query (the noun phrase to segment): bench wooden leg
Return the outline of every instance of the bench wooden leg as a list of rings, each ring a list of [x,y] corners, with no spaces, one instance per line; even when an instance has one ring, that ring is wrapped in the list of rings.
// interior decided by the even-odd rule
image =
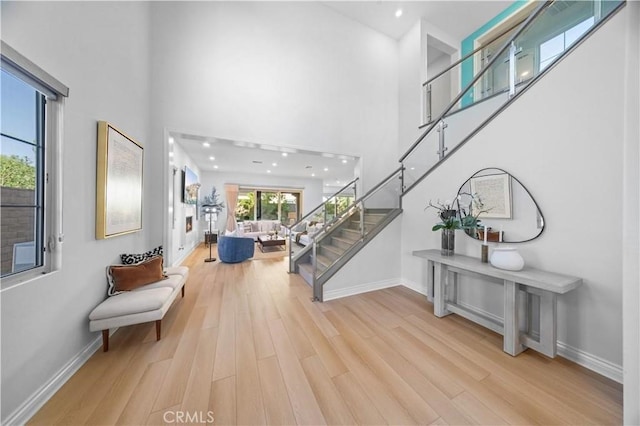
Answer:
[[[161,320],[156,320],[156,336],[158,342],[161,338]]]
[[[109,348],[109,331],[107,328],[106,330],[102,330],[103,350],[103,352],[107,352]]]
[[[185,286],[183,285],[181,289],[182,296],[184,299],[185,291]]]

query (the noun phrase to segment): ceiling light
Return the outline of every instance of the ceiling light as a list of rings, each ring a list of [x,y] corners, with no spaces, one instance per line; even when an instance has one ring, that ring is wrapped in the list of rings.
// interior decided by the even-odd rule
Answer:
[[[328,167],[325,167],[323,170],[326,172],[329,170]]]
[[[277,163],[275,162],[273,162],[272,165],[273,167],[277,167]]]
[[[202,146],[207,148],[210,147],[210,143],[206,142],[204,142],[203,141]]]
[[[336,184],[340,184],[340,181],[338,180],[336,180]]]
[[[415,170],[415,167],[411,167],[410,170]]]
[[[343,164],[347,164],[347,160],[345,159],[343,159],[342,162]]]
[[[169,152],[169,157],[173,157],[174,155],[174,153],[173,152]]]
[[[214,156],[210,156],[209,158],[211,161],[215,160],[215,157]]]
[[[174,138],[173,137],[169,137],[168,139],[168,143],[171,144],[175,143],[174,142]]]
[[[311,176],[314,177],[315,177],[315,173],[312,173]]]
[[[214,165],[213,167],[214,169],[218,169],[218,165]]]
[[[265,172],[270,173],[271,173],[271,170],[268,170]]]
[[[395,17],[398,18],[402,16],[403,12],[404,11],[400,8],[398,9],[397,9],[395,13]]]
[[[284,152],[283,151],[281,155],[284,157],[287,157],[288,155],[288,153]]]

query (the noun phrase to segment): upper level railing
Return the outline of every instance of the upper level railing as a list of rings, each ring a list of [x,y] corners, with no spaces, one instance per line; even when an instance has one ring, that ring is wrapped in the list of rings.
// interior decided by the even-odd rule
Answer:
[[[431,120],[421,135],[399,160],[405,168],[405,193],[409,191],[428,175],[439,163],[469,140],[501,111],[591,34],[625,4],[622,0],[562,1],[556,0],[537,4],[528,16],[522,16],[520,23],[510,28],[464,57],[426,82],[425,87],[432,97],[426,96],[427,102],[432,102],[426,109],[431,111]],[[462,89],[458,91],[451,89],[458,82]],[[433,96],[437,93],[441,94],[438,100]]]

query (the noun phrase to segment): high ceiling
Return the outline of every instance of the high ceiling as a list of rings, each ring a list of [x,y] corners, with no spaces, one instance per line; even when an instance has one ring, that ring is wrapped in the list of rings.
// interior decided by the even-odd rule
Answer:
[[[201,171],[237,172],[310,179],[321,179],[325,188],[336,189],[353,179],[355,166],[359,158],[338,153],[317,152],[187,134],[172,134],[173,138],[196,163]],[[442,29],[451,36],[461,40],[510,5],[511,1],[465,1],[450,0],[446,1],[335,1],[323,2],[324,5],[345,16],[395,39],[399,39],[422,18]],[[395,17],[397,9],[403,9],[400,17]],[[206,148],[203,143],[210,144]]]
[[[323,4],[348,17],[395,39],[400,39],[419,19],[424,18],[430,23],[445,31],[454,38],[461,40],[508,7],[514,1],[482,1],[484,0],[470,1],[446,0],[448,1],[335,1],[323,2]],[[402,14],[399,18],[395,16],[397,9],[402,9]]]

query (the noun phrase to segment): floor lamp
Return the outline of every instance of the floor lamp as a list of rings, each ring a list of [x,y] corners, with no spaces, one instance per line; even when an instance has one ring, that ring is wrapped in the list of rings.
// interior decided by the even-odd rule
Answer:
[[[204,258],[204,262],[212,262],[217,261],[215,260],[217,259],[212,257],[212,242],[213,238],[212,229],[212,221],[213,223],[212,215],[216,213],[215,212],[212,208],[206,208],[206,211],[209,216],[209,236],[208,240],[209,244],[209,257],[205,259]]]

